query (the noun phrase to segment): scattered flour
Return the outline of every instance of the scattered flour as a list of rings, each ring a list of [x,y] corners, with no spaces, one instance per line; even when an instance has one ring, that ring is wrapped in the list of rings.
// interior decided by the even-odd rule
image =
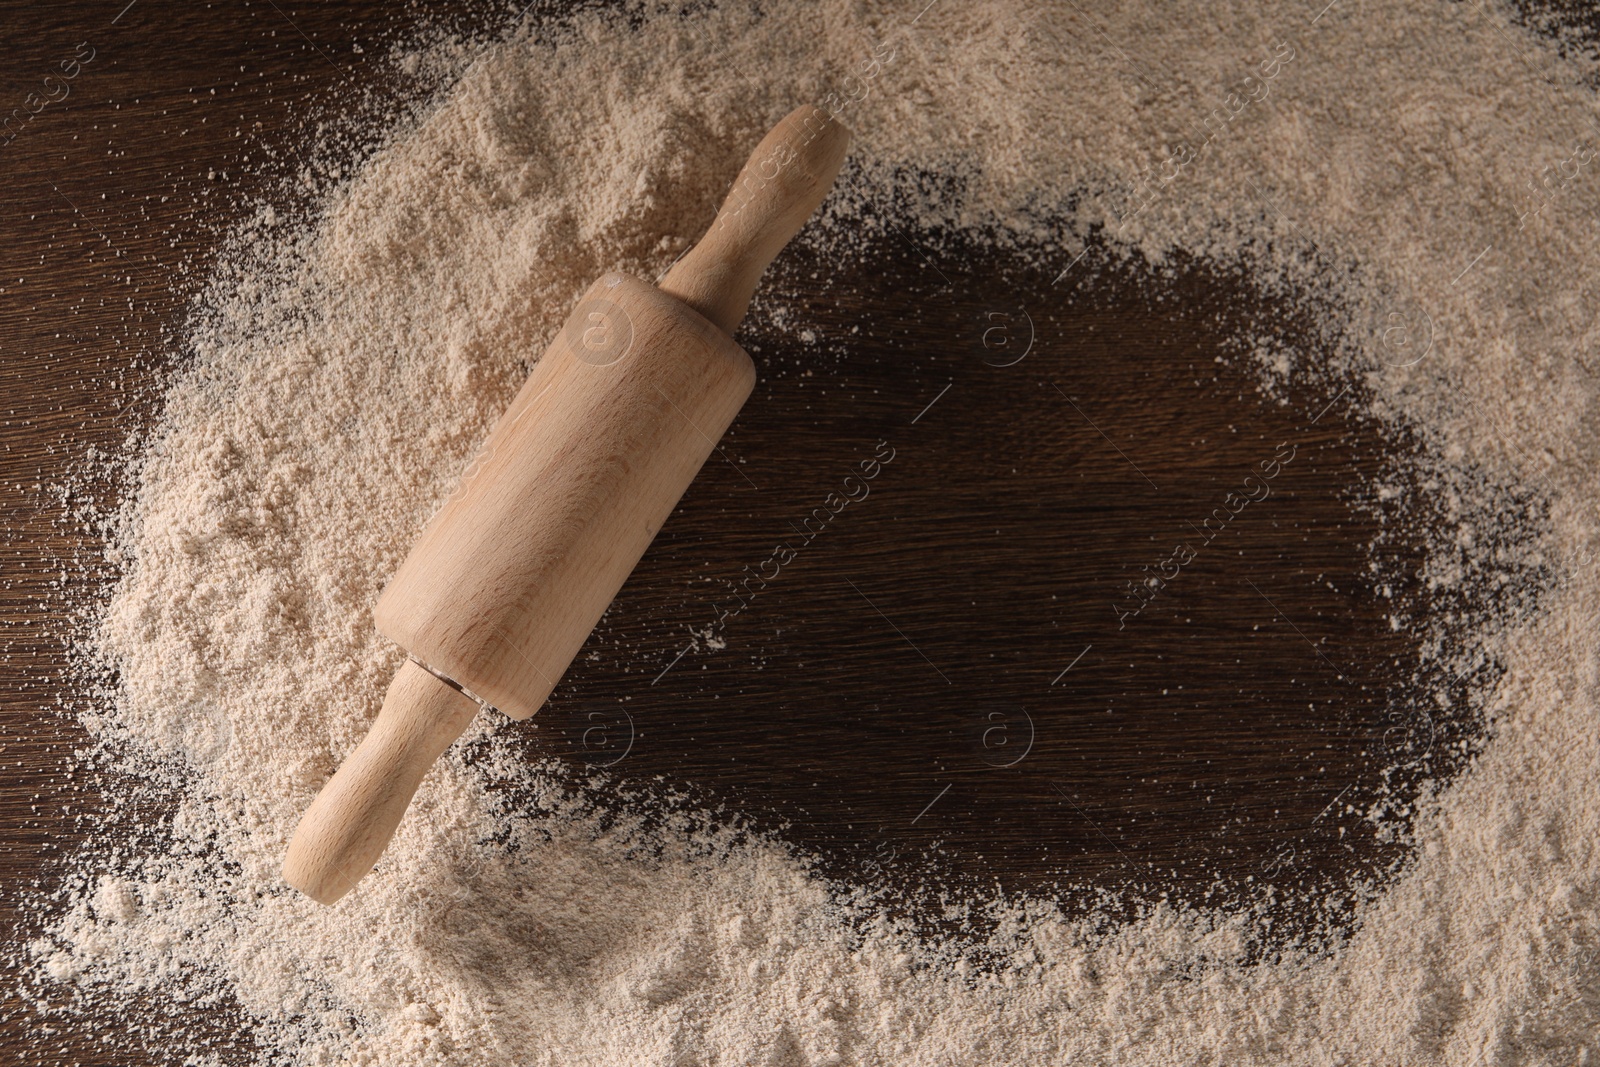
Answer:
[[[1600,719],[1596,713],[1594,526],[1600,138],[1590,56],[1537,38],[1484,3],[1102,4],[821,2],[744,12],[654,10],[523,25],[490,43],[443,41],[393,59],[396,73],[440,77],[443,88],[338,182],[314,186],[314,219],[286,195],[233,241],[183,337],[186,356],[118,534],[130,563],[87,647],[121,679],[96,728],[111,750],[166,782],[176,808],[136,846],[88,871],[30,954],[41,991],[66,984],[95,1012],[138,996],[241,1010],[260,1061],[308,1064],[1042,1064],[1047,1063],[1600,1064]],[[1550,521],[1536,548],[1553,581],[1542,613],[1477,639],[1503,662],[1484,752],[1415,819],[1416,864],[1358,914],[1353,934],[1329,952],[1260,952],[1252,916],[1157,908],[1110,927],[1067,918],[1045,901],[1003,907],[982,956],[927,945],[821,881],[780,846],[680,810],[649,826],[550,768],[516,766],[480,724],[427,781],[378,872],[333,910],[282,887],[277,868],[298,814],[361,735],[400,656],[369,624],[376,595],[575,297],[605,269],[656,276],[704,226],[749,144],[798,101],[830,102],[857,132],[857,156],[820,226],[843,242],[851,229],[968,227],[1057,263],[1136,249],[1158,265],[1177,251],[1247,267],[1263,286],[1317,286],[1341,312],[1324,364],[1263,357],[1264,376],[1355,377],[1373,415],[1418,432],[1435,463],[1482,469],[1543,496]],[[548,817],[500,813],[486,781],[521,780]],[[908,173],[949,175],[937,188],[890,177]],[[1498,551],[1489,530],[1471,548]]]

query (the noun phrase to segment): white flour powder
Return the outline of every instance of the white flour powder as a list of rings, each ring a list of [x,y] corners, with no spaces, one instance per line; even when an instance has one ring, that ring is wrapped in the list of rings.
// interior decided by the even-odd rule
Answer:
[[[586,15],[562,30],[532,24],[488,48],[443,43],[398,60],[401,72],[448,75],[436,102],[332,188],[315,220],[297,229],[282,202],[233,243],[185,338],[188,355],[119,535],[129,566],[91,642],[121,681],[95,731],[176,782],[177,812],[117,860],[88,871],[49,935],[29,947],[42,990],[77,989],[84,1005],[115,1005],[143,992],[184,1003],[236,1005],[251,1019],[263,1061],[327,1064],[1044,1064],[1048,1063],[1589,1064],[1600,1062],[1600,723],[1596,714],[1594,525],[1600,164],[1592,65],[1518,29],[1501,9],[1471,3],[1111,4],[888,4],[832,0],[751,14],[640,12],[633,27]],[[1265,351],[1263,375],[1362,374],[1376,416],[1420,430],[1438,462],[1477,468],[1548,497],[1550,521],[1538,548],[1556,581],[1543,611],[1509,631],[1472,637],[1504,662],[1485,751],[1415,822],[1416,865],[1357,916],[1356,933],[1331,953],[1254,957],[1251,918],[1164,909],[1098,934],[1037,903],[1005,917],[992,938],[999,965],[981,969],[849,908],[786,852],[685,814],[648,833],[561,779],[498,756],[491,740],[469,765],[456,751],[431,775],[377,872],[332,910],[281,887],[277,869],[298,815],[367,725],[400,654],[372,632],[370,605],[418,531],[583,287],[608,268],[654,277],[702,229],[749,146],[792,105],[829,95],[857,135],[857,157],[824,228],[969,226],[1068,266],[1091,228],[1161,264],[1176,249],[1325,292],[1351,319],[1330,357]],[[963,193],[888,212],[876,176],[897,165],[961,177]],[[540,821],[496,815],[484,782],[524,780],[551,814]],[[1470,552],[1496,553],[1492,531],[1466,532]],[[1034,221],[1071,203],[1070,228]]]

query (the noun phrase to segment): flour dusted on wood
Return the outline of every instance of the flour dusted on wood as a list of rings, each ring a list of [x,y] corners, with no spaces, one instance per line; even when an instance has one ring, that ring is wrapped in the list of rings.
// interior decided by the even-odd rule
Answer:
[[[90,870],[32,956],[41,979],[112,1004],[141,992],[239,1006],[269,1055],[307,1064],[481,1064],[1592,1063],[1600,1056],[1600,764],[1594,647],[1595,339],[1600,173],[1578,153],[1596,146],[1592,72],[1482,4],[1280,4],[1242,10],[1135,0],[1110,10],[1000,3],[903,7],[832,0],[750,13],[640,10],[637,26],[585,14],[562,26],[531,23],[480,49],[439,44],[397,66],[455,72],[429,108],[333,189],[306,226],[264,225],[233,242],[183,341],[188,353],[122,528],[130,565],[87,649],[122,672],[99,732],[142,763],[181,769],[177,813],[109,870]],[[1069,265],[1091,234],[1159,263],[1177,251],[1324,288],[1349,319],[1333,325],[1333,366],[1267,353],[1263,375],[1362,374],[1373,414],[1420,431],[1435,458],[1538,489],[1550,506],[1540,551],[1556,588],[1542,612],[1509,631],[1467,636],[1504,662],[1484,753],[1415,820],[1416,865],[1358,914],[1354,934],[1330,954],[1255,958],[1252,918],[1163,908],[1099,933],[1040,901],[1012,908],[983,947],[992,967],[930,948],[827,887],[783,849],[685,812],[648,831],[551,769],[519,767],[490,743],[470,767],[457,752],[427,780],[380,869],[335,910],[313,904],[279,885],[277,867],[299,812],[361,735],[401,654],[371,632],[376,594],[582,288],[608,268],[654,277],[704,228],[746,145],[801,99],[833,103],[861,145],[824,239],[846,242],[851,228],[971,226]],[[876,177],[898,166],[951,176],[955,191],[925,188],[891,216]],[[522,780],[551,816],[536,822],[494,815],[486,778]],[[1394,313],[1430,329],[1422,358],[1392,358]]]

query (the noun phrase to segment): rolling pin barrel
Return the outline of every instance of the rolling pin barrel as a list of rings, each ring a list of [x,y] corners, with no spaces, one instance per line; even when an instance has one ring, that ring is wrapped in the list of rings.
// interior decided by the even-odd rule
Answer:
[[[376,604],[377,629],[431,669],[517,720],[536,713],[744,402],[756,381],[752,360],[727,334],[650,284],[621,275],[606,275],[589,290],[491,434],[456,494],[438,511]]]
[[[470,722],[480,702],[521,720],[539,709],[749,395],[755,380],[754,365],[730,335],[741,320],[762,272],[821,202],[842,164],[849,132],[818,109],[804,106],[787,116],[762,142],[743,169],[707,234],[653,286],[625,275],[606,274],[588,290],[464,474],[460,487],[436,513],[378,601],[374,617],[380,631],[409,653],[367,738],[329,781],[302,818],[285,861],[285,880],[325,904],[337,900],[376,863],[428,768]]]

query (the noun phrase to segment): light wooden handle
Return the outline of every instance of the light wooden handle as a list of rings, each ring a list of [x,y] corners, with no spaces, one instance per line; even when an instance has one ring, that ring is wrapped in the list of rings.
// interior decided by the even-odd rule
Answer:
[[[842,124],[815,106],[803,105],[786,116],[760,143],[740,173],[707,234],[656,283],[661,290],[678,298],[731,335],[742,319],[762,273],[826,197],[846,155],[850,133]]]
[[[388,843],[427,771],[476,715],[478,704],[409,659],[395,676],[371,730],[318,795],[299,823],[285,860],[283,872],[286,882],[323,904],[333,904],[372,868]]]

